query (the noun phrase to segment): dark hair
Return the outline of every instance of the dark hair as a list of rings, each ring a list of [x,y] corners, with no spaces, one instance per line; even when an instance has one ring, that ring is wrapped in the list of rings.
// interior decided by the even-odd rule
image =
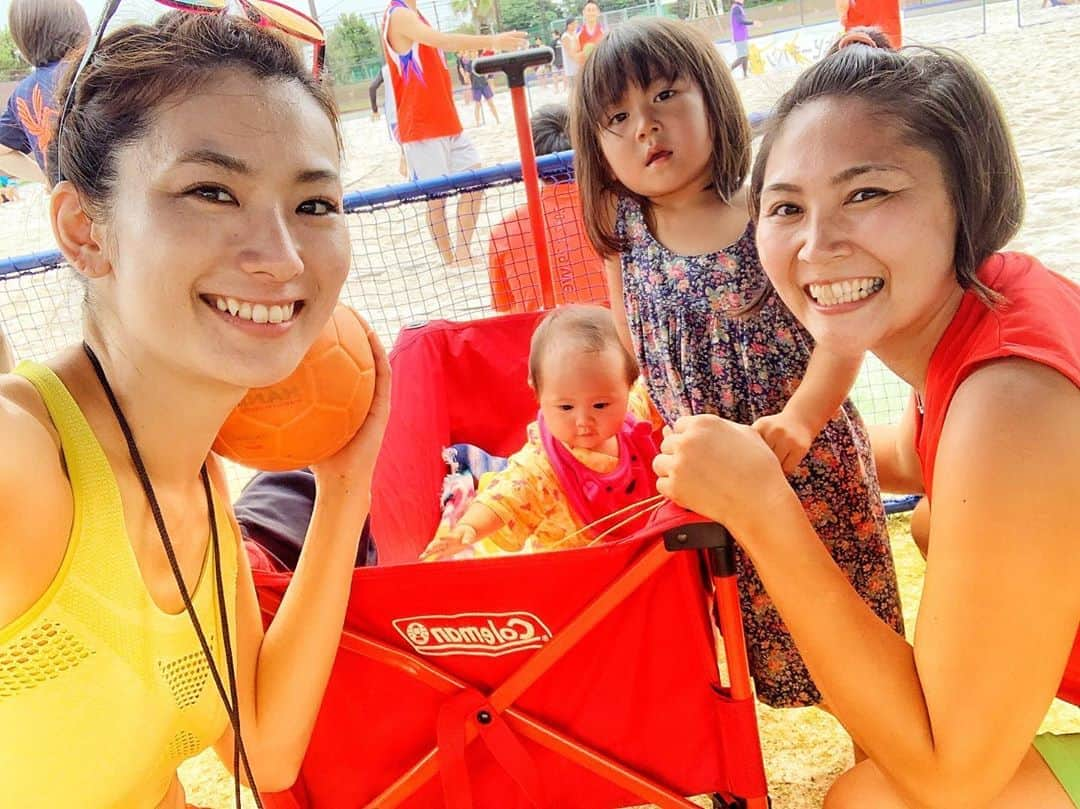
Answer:
[[[569,132],[569,112],[567,106],[561,103],[554,103],[539,107],[530,118],[534,150],[537,157],[571,149],[571,144]]]
[[[719,196],[727,202],[742,187],[750,167],[751,135],[748,120],[729,70],[714,45],[694,27],[682,22],[658,18],[634,19],[613,28],[600,42],[582,68],[572,97],[571,122],[575,152],[575,171],[579,187],[586,230],[592,245],[602,257],[623,251],[626,246],[615,232],[612,212],[618,197],[632,197],[640,203],[648,221],[652,221],[650,201],[630,191],[614,177],[601,150],[598,133],[607,126],[607,112],[623,98],[630,84],[643,88],[660,78],[671,81],[681,77],[695,83],[702,91],[712,143],[712,182]]]
[[[55,181],[57,170],[77,188],[91,217],[103,216],[115,190],[117,151],[143,136],[153,122],[155,111],[167,100],[197,92],[228,70],[245,71],[260,80],[296,82],[319,104],[333,124],[340,149],[341,141],[336,106],[328,90],[315,81],[295,48],[283,38],[234,14],[199,14],[173,10],[151,25],[127,25],[106,37],[79,78],[72,107],[64,121],[63,131],[50,142],[47,159],[48,175]],[[57,89],[57,98],[66,98],[74,69],[74,65]]]
[[[627,385],[632,385],[640,375],[639,367],[635,358],[625,347],[618,336],[613,315],[607,308],[598,305],[570,304],[555,308],[541,320],[532,336],[529,359],[529,381],[535,391],[540,392],[542,361],[552,343],[560,339],[570,339],[576,341],[583,352],[598,353],[614,346],[624,358]]]
[[[77,0],[12,0],[8,17],[8,25],[12,38],[23,57],[33,66],[40,67],[59,61],[75,48],[84,45],[90,34],[90,28],[85,11]]]
[[[965,289],[971,289],[988,304],[1002,299],[975,276],[980,265],[1014,236],[1021,223],[1024,206],[1023,184],[1016,152],[1001,109],[986,80],[970,63],[956,53],[939,49],[909,48],[896,52],[858,44],[847,46],[808,69],[778,102],[763,139],[751,176],[750,205],[755,219],[759,213],[764,174],[772,147],[790,114],[803,105],[825,98],[855,99],[867,105],[878,120],[897,127],[905,141],[934,155],[942,167],[957,223],[953,262],[958,282]]]
[[[856,26],[845,31],[830,47],[824,56],[830,56],[845,47],[849,47],[863,39],[868,39],[875,47],[887,50],[896,50],[888,36],[880,29],[875,26]]]
[[[569,27],[573,23],[577,21],[576,17],[571,16],[565,20],[564,29]]]

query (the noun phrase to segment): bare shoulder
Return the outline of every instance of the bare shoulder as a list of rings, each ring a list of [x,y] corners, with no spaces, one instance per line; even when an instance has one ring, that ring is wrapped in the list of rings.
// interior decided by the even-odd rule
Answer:
[[[0,551],[0,627],[5,626],[25,611],[46,589],[58,570],[67,546],[73,510],[72,495],[57,437],[42,401],[30,383],[20,377],[4,374],[0,379]]]
[[[386,28],[387,38],[392,49],[399,54],[404,54],[411,48],[416,35],[420,28],[424,27],[415,11],[405,6],[398,6],[391,9],[388,13]]]
[[[986,548],[986,536],[1015,520],[1029,549],[1044,543],[1067,545],[1075,541],[1075,527],[1070,515],[1075,506],[1075,493],[1080,490],[1080,466],[1074,462],[1080,451],[1080,389],[1070,379],[1050,367],[1021,358],[1008,358],[987,363],[969,376],[957,389],[947,414],[935,461],[934,510],[947,505],[967,521],[980,521],[981,545]]]
[[[959,429],[965,421],[971,431],[994,430],[982,436],[984,441],[1042,441],[1051,438],[1061,446],[1060,441],[1080,440],[1080,388],[1062,373],[1046,365],[1020,357],[1009,357],[990,362],[977,369],[959,386],[950,405],[945,429]]]

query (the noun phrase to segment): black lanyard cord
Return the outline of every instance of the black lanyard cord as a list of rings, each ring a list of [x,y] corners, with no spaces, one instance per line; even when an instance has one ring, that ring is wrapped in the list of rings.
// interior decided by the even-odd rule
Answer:
[[[192,623],[220,697],[226,708],[234,734],[234,775],[236,808],[241,809],[241,799],[239,773],[241,760],[257,806],[262,809],[262,804],[252,773],[242,738],[236,679],[221,565],[219,534],[210,481],[205,462],[199,472],[206,496],[217,593],[229,687],[227,695],[221,675],[208,643],[185,583],[153,488],[130,427],[113,392],[98,358],[89,345],[84,342],[83,347],[108,399],[126,441],[131,459],[147,499],[187,613]]]

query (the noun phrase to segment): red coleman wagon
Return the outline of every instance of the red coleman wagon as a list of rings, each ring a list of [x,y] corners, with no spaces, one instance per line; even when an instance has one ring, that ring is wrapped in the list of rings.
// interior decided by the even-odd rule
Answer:
[[[289,791],[261,796],[269,809],[613,807],[651,803],[666,807],[695,807],[684,795],[710,795],[715,805],[764,809],[768,802],[737,597],[731,540],[723,528],[670,505],[657,511],[646,528],[625,539],[562,552],[431,563],[415,561],[438,527],[443,448],[464,442],[505,457],[518,448],[537,405],[526,383],[529,340],[540,313],[530,312],[460,323],[437,321],[402,331],[391,353],[394,378],[390,423],[374,478],[371,531],[379,547],[380,566],[355,570],[341,645],[299,777]],[[270,620],[288,585],[290,574],[255,570],[255,580],[266,621]],[[503,64],[523,115],[523,70],[538,53],[530,50]],[[718,669],[717,629],[724,643],[726,676]],[[532,143],[523,143],[523,170],[528,179]]]

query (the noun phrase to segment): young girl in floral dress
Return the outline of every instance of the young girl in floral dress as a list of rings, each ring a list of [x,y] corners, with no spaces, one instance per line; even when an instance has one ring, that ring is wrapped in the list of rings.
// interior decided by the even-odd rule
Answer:
[[[578,177],[586,225],[595,248],[608,259],[612,304],[626,340],[635,350],[655,405],[668,424],[685,415],[710,413],[756,427],[775,451],[820,538],[861,596],[885,622],[902,634],[903,621],[878,484],[866,431],[853,405],[845,399],[859,364],[813,348],[813,341],[771,289],[761,267],[742,188],[750,163],[750,132],[728,69],[710,43],[686,25],[664,20],[634,21],[611,30],[584,67],[574,100],[574,130]],[[822,700],[784,624],[748,559],[740,553],[740,589],[751,667],[759,699],[775,707],[807,706]]]

